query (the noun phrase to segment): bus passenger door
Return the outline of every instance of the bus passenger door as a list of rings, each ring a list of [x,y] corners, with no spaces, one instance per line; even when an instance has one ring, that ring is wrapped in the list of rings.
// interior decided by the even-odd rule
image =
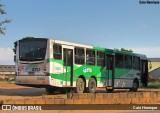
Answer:
[[[107,82],[107,87],[106,85],[107,89],[113,89],[114,87],[114,56],[112,55],[106,55],[106,68]]]
[[[63,62],[64,70],[63,69],[64,72],[65,77],[64,75],[65,82],[65,86],[73,86],[73,49],[67,48],[63,48]]]
[[[148,61],[146,60],[141,60],[141,82],[145,88],[146,86],[147,88],[148,82]]]

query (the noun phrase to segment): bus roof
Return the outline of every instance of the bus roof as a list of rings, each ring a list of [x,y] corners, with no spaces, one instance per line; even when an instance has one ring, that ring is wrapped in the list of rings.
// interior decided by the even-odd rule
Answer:
[[[139,58],[147,60],[147,57],[145,55],[141,54],[133,53],[134,52],[121,51],[114,49],[110,49],[102,47],[89,45],[82,44],[69,42],[65,41],[58,40],[54,39],[44,38],[37,38],[31,37],[28,37],[24,38],[18,41],[23,41],[27,40],[25,41],[30,40],[50,40],[54,42],[55,43],[57,43],[67,45],[78,47],[91,48],[96,50],[105,51],[105,53],[110,54],[111,55],[116,53],[129,55],[136,56],[141,57]]]
[[[147,60],[147,59],[146,55],[136,53],[124,51],[115,51],[115,53],[123,54],[128,55],[137,56],[141,58],[142,59]]]
[[[26,37],[24,38],[19,40],[19,41],[23,41],[34,40],[49,40],[46,38],[38,38],[30,37]]]

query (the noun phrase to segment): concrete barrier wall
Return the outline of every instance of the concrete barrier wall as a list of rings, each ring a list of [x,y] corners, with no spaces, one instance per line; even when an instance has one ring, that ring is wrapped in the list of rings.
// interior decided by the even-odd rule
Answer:
[[[46,95],[38,97],[25,97],[22,99],[18,99],[14,100],[10,99],[6,100],[0,99],[2,100],[1,103],[4,104],[40,104],[159,104],[160,102],[160,92],[124,92],[126,93],[122,92],[124,93],[101,93],[91,94],[87,93],[81,94],[72,94],[54,95]]]

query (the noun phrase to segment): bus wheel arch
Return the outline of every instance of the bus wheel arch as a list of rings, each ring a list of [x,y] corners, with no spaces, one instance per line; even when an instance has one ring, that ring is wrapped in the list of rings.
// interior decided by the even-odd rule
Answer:
[[[137,91],[139,87],[139,83],[138,78],[136,78],[133,80],[132,88],[129,90],[135,92]]]
[[[97,80],[95,76],[91,76],[88,82],[88,85],[87,92],[91,93],[95,93],[96,91],[97,84]]]
[[[86,87],[86,80],[84,76],[82,75],[80,75],[77,80],[76,83],[76,92],[80,94],[84,92]]]

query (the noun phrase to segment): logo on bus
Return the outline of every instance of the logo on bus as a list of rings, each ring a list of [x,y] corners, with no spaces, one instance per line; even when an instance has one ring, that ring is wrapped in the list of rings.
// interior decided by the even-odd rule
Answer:
[[[92,68],[88,68],[84,67],[83,70],[84,73],[88,72],[92,72]]]
[[[27,72],[36,72],[40,71],[40,68],[34,68],[26,67],[25,70]]]
[[[25,70],[26,72],[30,72],[31,71],[30,67],[26,67]]]
[[[36,72],[40,71],[40,68],[32,68],[32,72]]]

